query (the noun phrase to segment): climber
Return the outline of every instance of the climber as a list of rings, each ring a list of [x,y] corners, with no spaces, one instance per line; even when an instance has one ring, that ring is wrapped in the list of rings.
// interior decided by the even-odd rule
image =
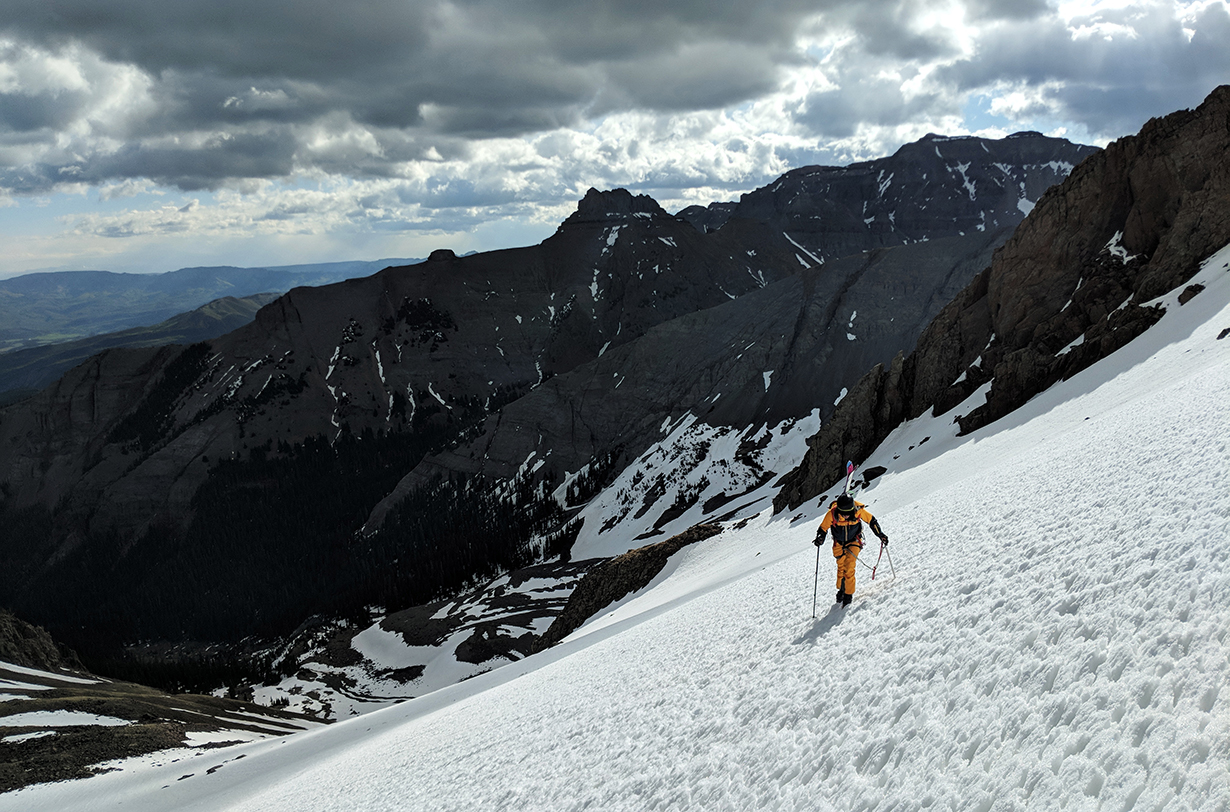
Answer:
[[[833,552],[837,565],[837,589],[836,602],[843,605],[850,605],[855,589],[855,573],[857,558],[863,547],[862,526],[865,521],[884,546],[888,545],[889,540],[877,521],[862,503],[857,502],[848,494],[843,493],[831,505],[822,519],[813,543],[819,548],[831,527],[833,534]]]

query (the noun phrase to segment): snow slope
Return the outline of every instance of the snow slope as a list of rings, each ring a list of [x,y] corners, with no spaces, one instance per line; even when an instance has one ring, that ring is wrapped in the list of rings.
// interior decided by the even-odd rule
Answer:
[[[412,701],[310,733],[222,750],[186,778],[182,765],[143,768],[0,795],[0,810],[394,810],[826,810],[951,809],[1228,810],[1230,799],[1230,334],[1230,251],[1222,251],[1200,274],[1206,289],[1119,353],[1041,395],[1014,414],[965,438],[955,438],[951,414],[915,420],[892,435],[866,464],[890,468],[863,496],[890,536],[895,579],[884,561],[872,582],[863,568],[853,606],[833,608],[833,559],[821,550],[818,619],[812,619],[817,506],[797,520],[764,512],[682,552],[655,584],[585,626],[557,648]]]

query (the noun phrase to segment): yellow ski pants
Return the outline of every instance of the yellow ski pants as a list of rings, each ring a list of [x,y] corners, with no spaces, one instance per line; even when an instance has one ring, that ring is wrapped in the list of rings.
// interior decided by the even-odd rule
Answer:
[[[837,568],[836,591],[850,595],[854,594],[857,558],[863,546],[862,541],[858,540],[844,544],[835,541],[833,545],[833,554],[836,560]]]

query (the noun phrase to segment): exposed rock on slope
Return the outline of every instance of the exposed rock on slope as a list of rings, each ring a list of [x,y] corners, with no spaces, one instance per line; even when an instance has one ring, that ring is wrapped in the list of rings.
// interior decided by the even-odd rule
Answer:
[[[815,438],[802,465],[785,482],[776,506],[797,506],[840,478],[845,459],[863,459],[899,423],[934,407],[937,415],[955,407],[987,381],[993,382],[985,403],[955,418],[966,433],[1004,416],[1058,380],[1069,377],[1122,346],[1152,325],[1161,314],[1146,302],[1190,279],[1202,260],[1230,242],[1230,94],[1230,85],[1216,89],[1201,106],[1148,122],[1138,135],[1118,140],[1077,167],[1065,182],[1047,192],[990,264],[923,332],[913,353],[869,372]]]
[[[735,210],[738,204],[733,202],[723,202],[719,203],[712,203],[707,206],[692,205],[680,211],[675,215],[688,222],[700,232],[705,233],[716,230],[727,222]]]
[[[0,660],[0,679],[5,682],[6,701],[0,704],[0,794],[36,783],[84,778],[106,771],[102,763],[170,749],[208,750],[224,742],[236,742],[284,735],[319,726],[317,721],[301,715],[217,697],[180,693],[172,695],[137,684],[92,678],[84,674],[69,675],[43,671],[13,670],[11,665]],[[77,718],[65,724],[64,717]]]
[[[600,559],[544,563],[508,573],[463,594],[393,613],[372,623],[315,616],[288,638],[275,666],[283,674],[292,674],[276,683],[254,689],[259,701],[330,719],[339,719],[427,693],[527,656],[535,651],[540,635],[563,610],[575,585]]]
[[[109,636],[247,635],[254,628],[291,630],[309,613],[367,602],[356,582],[379,581],[395,592],[415,580],[414,601],[428,601],[442,582],[452,588],[476,575],[531,563],[494,528],[527,545],[540,517],[512,527],[484,509],[504,497],[469,488],[462,508],[447,487],[435,491],[430,530],[347,547],[368,512],[428,450],[463,440],[489,415],[562,373],[614,351],[661,323],[731,300],[793,274],[799,265],[787,240],[753,224],[705,236],[645,198],[620,191],[589,194],[556,234],[538,246],[464,257],[441,251],[428,262],[322,288],[297,288],[261,310],[252,324],[207,344],[151,350],[111,351],[95,357],[34,398],[0,412],[0,506],[13,521],[0,534],[11,568],[0,574],[0,597],[64,636],[82,628],[74,618],[107,600]],[[467,556],[455,549],[461,543],[487,545]],[[209,607],[165,609],[186,600]],[[388,570],[394,560],[417,574]],[[446,510],[465,511],[464,520],[450,520]],[[71,595],[65,602],[47,600],[59,591]]]
[[[587,620],[608,606],[645,587],[662,571],[670,557],[686,546],[718,534],[723,529],[717,524],[701,524],[661,542],[636,549],[598,564],[589,571],[573,591],[563,611],[542,636],[539,646],[545,648],[554,645],[577,629]]]
[[[84,671],[75,653],[58,643],[42,628],[25,622],[6,610],[0,608],[0,662],[51,672],[62,670]]]

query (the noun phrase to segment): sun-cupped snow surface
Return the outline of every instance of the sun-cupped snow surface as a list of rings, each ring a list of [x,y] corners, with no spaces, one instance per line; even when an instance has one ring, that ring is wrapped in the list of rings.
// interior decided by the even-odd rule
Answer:
[[[871,581],[878,545],[868,545],[852,606],[835,608],[831,551],[810,545],[820,513],[816,505],[774,518],[766,511],[678,554],[665,578],[595,619],[556,648],[437,693],[321,730],[216,752],[218,771],[174,767],[40,786],[0,796],[0,809],[518,810],[1230,810],[1230,390],[1230,306],[1230,275],[1207,267],[1204,291],[1118,353],[1046,392],[1010,416],[966,437],[956,438],[951,413],[903,425],[866,463],[890,469],[861,495],[892,540]]]

